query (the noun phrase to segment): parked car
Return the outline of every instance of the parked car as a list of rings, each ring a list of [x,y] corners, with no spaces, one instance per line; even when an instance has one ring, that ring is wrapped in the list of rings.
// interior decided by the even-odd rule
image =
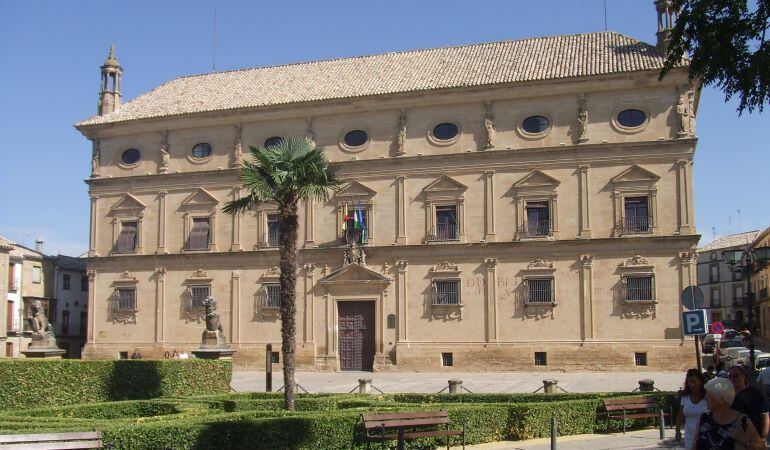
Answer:
[[[723,348],[720,351],[720,360],[725,366],[725,368],[735,365],[734,363],[736,355],[743,350],[748,351],[748,349],[742,346]]]
[[[750,356],[750,352],[749,348],[744,350],[740,350],[731,354],[727,360],[726,367],[736,366],[741,366],[747,369]]]
[[[708,354],[713,353],[716,346],[716,340],[714,334],[708,334],[703,337],[702,343],[702,351],[704,354]]]
[[[755,369],[758,370],[762,370],[768,367],[770,367],[770,353],[761,353],[757,355],[756,356]]]
[[[726,349],[732,348],[736,347],[745,348],[741,340],[739,339],[725,339],[723,335],[723,338],[719,341],[717,346],[713,354],[713,359],[715,364],[718,364],[719,362],[723,362],[723,354]]]

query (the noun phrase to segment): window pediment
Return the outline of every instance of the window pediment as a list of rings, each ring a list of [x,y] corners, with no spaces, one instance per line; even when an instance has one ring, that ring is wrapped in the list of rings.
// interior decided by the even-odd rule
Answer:
[[[375,271],[356,264],[348,264],[319,280],[319,284],[326,285],[346,284],[350,283],[361,284],[380,284],[385,285],[391,283],[389,278]]]
[[[513,184],[514,189],[526,189],[531,188],[545,190],[552,190],[560,185],[560,181],[539,170],[534,170]]]
[[[199,188],[191,194],[182,202],[182,206],[210,206],[218,204],[219,200],[206,190],[207,189]]]
[[[214,277],[210,277],[207,272],[201,269],[198,269],[191,274],[186,280],[186,284],[207,283],[212,281]]]
[[[138,284],[138,279],[134,273],[125,270],[122,274],[117,277],[113,284],[119,286],[129,286]]]
[[[114,204],[110,210],[110,214],[125,215],[135,215],[142,212],[145,209],[146,205],[131,194],[126,194]]]
[[[443,198],[460,198],[468,188],[467,186],[457,181],[446,175],[441,175],[440,177],[426,186],[423,191],[428,199]]]
[[[616,176],[611,179],[611,182],[617,186],[623,186],[627,185],[638,186],[653,186],[660,178],[658,175],[643,168],[637,165],[633,165]]]
[[[377,192],[363,184],[355,180],[352,180],[336,194],[338,201],[353,201],[357,200],[362,201],[370,200]]]

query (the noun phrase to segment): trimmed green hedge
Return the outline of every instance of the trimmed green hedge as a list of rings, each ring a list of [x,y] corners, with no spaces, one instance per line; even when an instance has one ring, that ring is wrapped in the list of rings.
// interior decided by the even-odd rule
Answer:
[[[0,414],[0,433],[18,433],[97,430],[102,431],[105,443],[117,449],[168,449],[249,448],[272,449],[366,448],[360,417],[362,413],[429,410],[444,409],[449,413],[455,427],[467,426],[467,443],[474,444],[496,441],[528,439],[549,436],[551,416],[557,417],[560,435],[607,432],[606,417],[601,400],[610,396],[637,397],[643,394],[463,394],[459,395],[399,394],[373,396],[353,394],[299,394],[296,400],[297,412],[283,412],[280,393],[243,393],[182,398],[116,402],[4,412]],[[443,443],[435,440],[424,440],[413,444],[422,448],[440,447]],[[653,393],[661,403],[675,402],[675,395],[669,393]],[[631,428],[649,424],[640,420],[631,424]],[[620,422],[614,421],[611,432],[621,428]]]
[[[232,370],[231,362],[223,361],[191,359],[187,360],[97,360],[89,361],[65,360],[0,359],[0,379],[3,383],[0,393],[0,410],[36,408],[52,405],[66,405],[116,400],[147,399],[162,397],[183,397],[208,394],[229,393]]]

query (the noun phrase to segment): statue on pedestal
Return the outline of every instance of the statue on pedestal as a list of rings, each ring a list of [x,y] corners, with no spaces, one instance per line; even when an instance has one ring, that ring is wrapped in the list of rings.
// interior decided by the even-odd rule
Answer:
[[[28,357],[60,357],[65,351],[58,348],[52,325],[48,320],[41,301],[35,298],[30,305],[30,313],[26,319],[31,331],[31,341],[29,347],[26,351],[21,351]]]

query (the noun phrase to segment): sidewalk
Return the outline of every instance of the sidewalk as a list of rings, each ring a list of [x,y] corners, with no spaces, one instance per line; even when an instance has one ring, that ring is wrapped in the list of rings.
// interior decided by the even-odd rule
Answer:
[[[598,434],[565,436],[557,438],[557,450],[600,450],[631,449],[651,449],[662,448],[673,449],[682,448],[672,439],[673,429],[666,429],[666,438],[662,442],[659,438],[659,430],[655,428],[628,432],[625,435],[621,433],[613,434]],[[521,441],[509,441],[465,446],[469,450],[551,450],[550,438]],[[452,450],[461,450],[462,446],[455,446]]]

